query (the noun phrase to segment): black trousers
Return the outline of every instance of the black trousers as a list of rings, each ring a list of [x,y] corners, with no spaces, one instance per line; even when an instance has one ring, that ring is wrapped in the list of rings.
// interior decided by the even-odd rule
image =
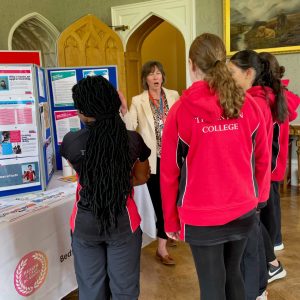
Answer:
[[[245,289],[240,266],[242,257],[246,243],[246,239],[242,239],[211,246],[196,246],[190,244],[199,280],[201,300],[245,300]]]
[[[134,300],[138,299],[139,293],[140,257],[142,238],[142,234],[139,227],[135,233],[129,235],[127,239],[117,240],[112,239],[100,240],[84,240],[73,235],[72,240],[72,249],[74,256],[74,262],[75,270],[79,291],[79,300],[107,300],[111,299],[116,300]]]
[[[261,209],[261,221],[264,225],[268,232],[272,243],[274,247],[275,244],[276,237],[281,231],[281,223],[280,218],[281,220],[280,207],[279,182],[273,182],[272,180],[271,184],[269,198],[265,207]]]
[[[276,259],[276,256],[274,250],[274,245],[271,240],[269,233],[263,224],[261,224],[261,228],[264,245],[265,250],[265,254],[266,262],[270,262]]]
[[[261,228],[260,217],[259,212],[256,215],[256,221],[252,229],[249,234],[246,245],[241,264],[241,267],[245,285],[246,299],[249,300],[254,300],[266,290],[268,278],[267,262],[266,261],[264,242]]]
[[[157,158],[157,173],[155,174],[151,174],[151,175],[147,183],[148,188],[151,198],[155,212],[157,220],[156,222],[157,232],[157,237],[164,239],[168,239],[164,229],[164,221],[162,209],[162,203],[160,189],[160,158]]]
[[[281,223],[281,208],[280,199],[279,184],[277,181],[277,192],[274,198],[274,209],[275,219],[276,229],[275,240],[274,245],[278,245],[282,243]]]

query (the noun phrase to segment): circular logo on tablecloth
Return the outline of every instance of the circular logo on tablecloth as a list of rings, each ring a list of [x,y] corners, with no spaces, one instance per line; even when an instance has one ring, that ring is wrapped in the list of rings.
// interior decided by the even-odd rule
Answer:
[[[47,256],[43,252],[39,251],[33,251],[23,256],[19,262],[15,270],[14,277],[14,284],[17,291],[20,295],[24,296],[28,296],[34,293],[44,282],[46,278],[48,271],[48,263]]]

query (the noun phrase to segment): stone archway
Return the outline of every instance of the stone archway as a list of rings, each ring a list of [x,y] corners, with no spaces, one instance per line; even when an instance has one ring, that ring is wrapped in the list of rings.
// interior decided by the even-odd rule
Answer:
[[[56,66],[56,44],[58,37],[60,33],[52,23],[44,17],[38,13],[34,12],[23,17],[16,22],[12,27],[9,33],[8,42],[8,50],[40,50],[42,58],[42,65],[45,67],[52,67]]]

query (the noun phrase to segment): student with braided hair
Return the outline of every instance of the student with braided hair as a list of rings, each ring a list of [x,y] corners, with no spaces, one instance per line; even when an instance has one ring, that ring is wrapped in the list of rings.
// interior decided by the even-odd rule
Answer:
[[[72,89],[74,105],[82,122],[86,125],[84,129],[74,132],[70,132],[64,137],[61,147],[61,153],[75,169],[78,175],[79,181],[76,200],[70,222],[72,234],[72,249],[74,257],[75,271],[79,289],[79,299],[83,300],[104,299],[138,299],[139,291],[140,256],[141,242],[140,217],[133,199],[133,191],[132,186],[145,183],[150,175],[148,159],[150,151],[138,133],[131,131],[127,131],[125,125],[119,115],[120,99],[117,91],[107,80],[100,76],[88,77],[77,83]]]

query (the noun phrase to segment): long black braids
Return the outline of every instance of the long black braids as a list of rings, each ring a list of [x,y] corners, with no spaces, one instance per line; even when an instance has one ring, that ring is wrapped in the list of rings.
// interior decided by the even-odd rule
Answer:
[[[132,189],[130,175],[132,165],[129,154],[128,134],[124,123],[119,116],[119,108],[121,104],[118,94],[114,87],[106,79],[101,76],[89,76],[77,83],[72,90],[75,108],[86,117],[92,117],[96,119],[89,127],[89,135],[86,146],[86,149],[80,172],[80,183],[82,187],[81,195],[89,205],[97,221],[100,233],[105,232],[109,232],[110,226],[117,226],[117,218],[124,212],[126,205],[126,200]]]

